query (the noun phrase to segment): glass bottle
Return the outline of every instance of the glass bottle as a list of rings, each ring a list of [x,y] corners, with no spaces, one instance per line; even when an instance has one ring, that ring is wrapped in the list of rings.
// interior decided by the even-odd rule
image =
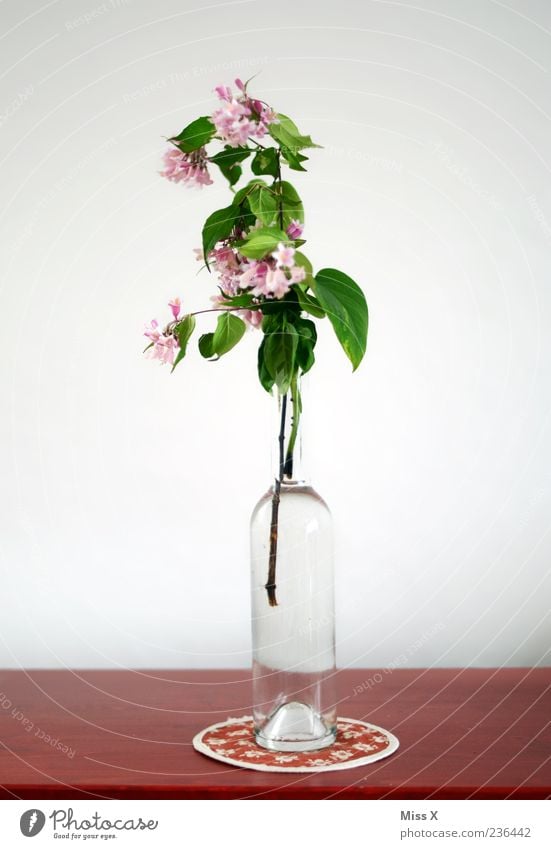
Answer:
[[[285,752],[317,750],[332,745],[336,735],[333,539],[332,519],[327,505],[309,483],[302,464],[301,406],[300,381],[295,379],[286,395],[277,397],[277,425],[274,455],[274,483],[256,505],[251,520],[252,619],[253,651],[253,708],[256,743],[268,749]]]

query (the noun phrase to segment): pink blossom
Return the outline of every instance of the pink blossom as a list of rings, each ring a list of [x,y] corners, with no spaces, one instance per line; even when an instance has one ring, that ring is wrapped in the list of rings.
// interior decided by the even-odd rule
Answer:
[[[162,364],[166,363],[173,364],[176,353],[179,347],[178,343],[174,336],[170,335],[168,336],[164,336],[157,342],[153,346],[151,356],[154,359],[158,359]]]
[[[239,311],[239,314],[251,327],[256,328],[260,326],[263,319],[263,315],[261,309],[257,309],[253,310],[243,310]]]
[[[223,292],[227,296],[231,296],[236,294],[240,287],[241,264],[236,252],[230,246],[224,245],[215,249],[209,253],[209,259],[214,269],[219,275],[219,285]]]
[[[299,220],[295,219],[291,219],[286,231],[289,238],[293,239],[297,239],[301,237],[303,232],[303,226]]]
[[[238,120],[245,116],[250,116],[251,110],[246,101],[233,98],[225,103],[227,104],[222,106],[218,110],[221,114],[221,118],[229,122]]]
[[[215,90],[221,101],[219,108],[212,113],[211,119],[215,126],[218,137],[225,141],[232,147],[245,145],[249,137],[261,138],[266,134],[268,125],[276,120],[275,113],[269,108],[265,107],[258,101],[253,100],[247,96],[245,85],[240,79],[236,79],[235,83],[240,93],[234,96],[230,88],[226,86],[217,86]]]
[[[240,277],[239,284],[241,289],[255,288],[259,286],[263,287],[265,280],[266,274],[269,268],[268,263],[253,261],[242,267],[244,270]]]
[[[261,260],[253,260],[243,257],[238,250],[225,243],[220,244],[209,253],[209,260],[213,269],[219,276],[218,284],[221,291],[223,300],[244,291],[250,292],[255,297],[262,296],[270,298],[280,298],[288,291],[292,282],[304,280],[305,270],[297,270],[292,278],[290,274],[294,265],[294,249],[286,247],[283,243],[279,243],[278,250],[272,256]]]
[[[190,184],[194,182],[196,187],[200,188],[204,185],[212,185],[213,182],[206,167],[202,168],[196,168],[192,171],[190,171]]]
[[[294,266],[291,270],[291,283],[297,283],[302,282],[306,277],[306,269],[301,266]]]
[[[170,147],[163,156],[164,170],[159,173],[168,180],[175,182],[184,182],[189,186],[194,185],[198,187],[212,184],[207,165],[206,151],[204,147],[190,153],[185,153],[174,147]]]
[[[254,130],[248,134],[260,139],[264,137],[267,131],[267,126],[261,121],[257,123],[253,123]]]
[[[272,123],[279,123],[279,119],[277,117],[277,113],[270,107],[265,106],[261,109],[260,113],[260,117],[263,124],[268,125]]]
[[[162,363],[168,363],[173,364],[176,352],[179,347],[177,340],[171,333],[167,334],[160,331],[157,320],[153,320],[150,324],[145,327],[144,335],[151,340],[152,346],[147,351],[147,355],[153,359],[157,359]]]
[[[195,254],[195,257],[197,261],[204,262],[204,254],[202,248],[194,248],[193,250]]]
[[[185,179],[188,170],[187,157],[180,151],[176,148],[171,148],[163,154],[164,170],[161,175],[172,181],[176,182]]]
[[[153,319],[150,323],[145,325],[144,335],[152,341],[155,342],[159,339],[161,335],[161,331],[158,330],[158,324],[157,320]]]
[[[276,299],[280,299],[289,291],[290,283],[285,274],[281,269],[270,269],[266,276],[265,287],[266,293],[273,295]]]
[[[277,268],[285,267],[290,268],[294,265],[295,261],[294,259],[295,249],[284,245],[284,243],[280,242],[277,250],[270,255],[276,260]]]
[[[232,99],[231,89],[226,86],[220,85],[215,87],[214,91],[215,91],[220,99],[228,101]]]
[[[231,146],[235,147],[243,145],[246,142],[249,135],[254,135],[255,129],[255,124],[247,117],[252,113],[247,105],[235,99],[227,101],[223,101],[222,105],[212,115],[211,119],[216,128],[217,134]]]
[[[171,300],[168,305],[172,312],[174,319],[178,319],[180,313],[181,307],[181,300],[177,297]]]
[[[209,255],[217,266],[217,270],[228,268],[237,269],[239,264],[237,258],[236,252],[228,245],[222,245],[224,246],[212,250]]]
[[[239,284],[241,289],[246,289],[251,287],[255,285],[256,280],[257,276],[257,264],[258,263],[254,262],[245,267],[239,279]]]

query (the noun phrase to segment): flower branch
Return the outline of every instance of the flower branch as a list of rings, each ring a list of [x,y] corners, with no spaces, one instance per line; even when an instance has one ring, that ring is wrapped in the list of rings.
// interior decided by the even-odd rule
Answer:
[[[284,479],[293,476],[293,455],[301,409],[298,378],[314,366],[317,337],[316,321],[327,317],[345,353],[355,370],[365,354],[369,313],[363,292],[350,277],[338,269],[326,268],[314,273],[312,263],[302,251],[305,216],[302,201],[294,185],[283,177],[283,167],[303,173],[308,159],[304,151],[320,147],[287,116],[248,94],[248,84],[236,79],[236,91],[222,85],[215,87],[219,102],[211,115],[198,117],[170,139],[161,174],[170,181],[201,189],[214,183],[209,169],[218,168],[232,192],[231,204],[210,214],[202,228],[202,247],[196,251],[198,259],[216,276],[219,294],[211,295],[212,307],[181,316],[181,302],[176,298],[168,304],[173,318],[162,331],[156,319],[146,326],[147,355],[175,368],[183,359],[195,329],[195,316],[210,312],[219,314],[215,328],[198,339],[199,354],[207,359],[220,358],[240,342],[247,328],[260,330],[261,339],[258,351],[258,377],[263,388],[271,393],[275,387],[282,401],[280,473],[274,484],[267,590],[270,604],[276,605],[276,568],[279,499]],[[287,446],[283,446],[289,395],[292,407],[292,423]],[[250,165],[251,177],[238,189],[246,162]]]

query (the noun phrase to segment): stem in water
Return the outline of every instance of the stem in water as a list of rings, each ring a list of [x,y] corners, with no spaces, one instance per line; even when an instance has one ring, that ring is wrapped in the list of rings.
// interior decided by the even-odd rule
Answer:
[[[285,465],[284,443],[285,433],[287,401],[287,394],[282,396],[281,410],[280,429],[278,438],[279,448],[279,463],[278,476],[275,481],[272,502],[271,524],[270,531],[269,567],[267,582],[265,586],[267,593],[270,607],[277,606],[276,587],[276,571],[278,536],[278,522],[280,498],[281,485],[284,473]]]

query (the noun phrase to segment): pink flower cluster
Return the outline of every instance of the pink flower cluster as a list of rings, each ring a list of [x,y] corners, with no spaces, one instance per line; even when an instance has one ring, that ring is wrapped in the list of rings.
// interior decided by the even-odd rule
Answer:
[[[239,254],[238,250],[226,244],[222,244],[210,252],[209,257],[210,263],[218,274],[221,294],[212,297],[215,308],[225,308],[227,298],[247,292],[253,296],[254,301],[260,305],[263,299],[282,299],[293,284],[305,280],[306,272],[303,267],[296,264],[294,248],[280,242],[274,252],[261,260],[251,260]],[[145,326],[144,334],[151,343],[146,350],[148,356],[163,363],[173,364],[179,349],[179,345],[175,330],[181,311],[181,301],[176,296],[168,304],[172,314],[172,319],[163,330],[155,318]],[[259,327],[263,319],[263,311],[259,308],[235,310],[251,327]],[[302,234],[302,224],[297,220],[292,220],[286,230],[290,238],[299,238]],[[201,249],[196,249],[197,260],[204,260]]]
[[[264,138],[270,124],[277,121],[276,113],[269,107],[257,100],[251,99],[246,92],[246,87],[240,79],[236,79],[235,84],[241,93],[234,96],[230,87],[219,85],[215,89],[221,102],[220,107],[212,114],[211,119],[216,128],[218,136],[232,147],[236,147],[246,144],[248,137]]]
[[[215,270],[219,275],[219,283],[223,296],[215,296],[218,303],[224,296],[231,297],[243,292],[248,292],[256,298],[281,299],[286,295],[292,284],[302,282],[306,275],[305,269],[295,263],[295,249],[280,242],[277,248],[271,255],[260,260],[251,260],[240,255],[237,249],[224,245],[211,251],[209,258]],[[302,232],[301,226],[296,221],[294,226]]]
[[[167,304],[170,308],[173,316],[173,322],[167,326],[164,330],[160,329],[157,320],[153,319],[150,323],[145,325],[144,335],[149,339],[151,344],[147,350],[147,355],[153,359],[157,359],[162,363],[166,363],[173,364],[176,355],[179,348],[178,341],[173,331],[174,324],[179,318],[181,307],[181,303],[179,298],[175,298]]]
[[[175,182],[182,182],[190,186],[195,186],[200,188],[204,185],[209,185],[213,182],[210,176],[207,165],[207,155],[204,146],[190,153],[185,153],[174,147],[166,151],[163,157],[164,166],[164,170],[159,173],[168,180]]]
[[[147,350],[147,355],[154,359],[158,359],[162,363],[166,363],[173,364],[176,353],[179,347],[176,337],[165,329],[164,331],[160,330],[158,322],[154,318],[149,325],[145,326],[144,334],[152,343]]]

